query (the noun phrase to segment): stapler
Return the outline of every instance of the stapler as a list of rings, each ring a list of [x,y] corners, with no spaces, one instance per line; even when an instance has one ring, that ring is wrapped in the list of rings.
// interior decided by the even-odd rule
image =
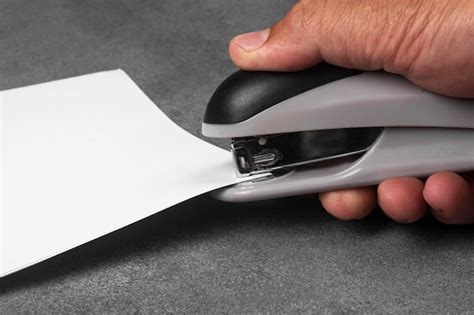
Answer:
[[[231,148],[238,177],[262,174],[257,178],[218,190],[213,193],[216,198],[226,201],[243,202],[275,198],[377,184],[387,178],[406,176],[424,177],[439,171],[465,172],[474,170],[474,100],[448,97],[433,93],[416,86],[403,77],[385,72],[366,72],[342,68],[327,64],[320,64],[310,69],[291,73],[237,71],[228,77],[217,89],[208,103],[202,126],[203,136],[231,139]]]

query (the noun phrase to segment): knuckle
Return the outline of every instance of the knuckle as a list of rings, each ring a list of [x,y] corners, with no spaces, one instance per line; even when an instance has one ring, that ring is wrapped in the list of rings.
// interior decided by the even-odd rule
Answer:
[[[311,0],[300,0],[290,11],[285,19],[288,24],[287,26],[297,30],[299,32],[308,32],[317,21],[316,15],[317,11],[317,1]]]

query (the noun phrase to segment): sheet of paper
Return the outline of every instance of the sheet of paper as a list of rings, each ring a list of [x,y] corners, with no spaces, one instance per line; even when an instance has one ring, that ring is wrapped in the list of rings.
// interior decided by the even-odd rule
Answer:
[[[0,92],[0,151],[0,202],[0,276],[6,275],[68,250],[137,221],[194,196],[238,182],[229,152],[198,139],[177,126],[161,112],[123,71],[115,70]]]

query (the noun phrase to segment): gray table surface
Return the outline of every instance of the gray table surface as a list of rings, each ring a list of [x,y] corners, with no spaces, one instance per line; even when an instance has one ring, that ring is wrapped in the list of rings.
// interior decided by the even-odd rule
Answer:
[[[215,201],[208,195],[203,195],[166,210],[147,219],[26,270],[0,280],[0,313],[41,312],[172,312],[205,313],[226,312],[239,313],[386,312],[405,313],[474,311],[474,231],[472,227],[451,227],[439,225],[431,217],[412,225],[401,225],[391,222],[378,212],[360,222],[343,222],[335,220],[325,213],[316,199],[298,197],[248,204],[229,204]],[[123,68],[163,111],[188,131],[200,137],[201,119],[208,99],[215,88],[234,68],[227,54],[227,42],[235,34],[268,26],[283,16],[293,3],[285,0],[204,0],[200,1],[166,0],[144,1],[0,0],[0,90],[115,68]]]

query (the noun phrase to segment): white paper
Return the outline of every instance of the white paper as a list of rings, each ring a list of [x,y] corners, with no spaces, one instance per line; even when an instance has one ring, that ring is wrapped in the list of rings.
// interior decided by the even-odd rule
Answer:
[[[0,92],[1,139],[0,146],[0,201],[0,276],[4,276],[97,238],[192,197],[239,181],[235,175],[230,153],[196,138],[176,125],[161,112],[122,70],[115,70]]]

